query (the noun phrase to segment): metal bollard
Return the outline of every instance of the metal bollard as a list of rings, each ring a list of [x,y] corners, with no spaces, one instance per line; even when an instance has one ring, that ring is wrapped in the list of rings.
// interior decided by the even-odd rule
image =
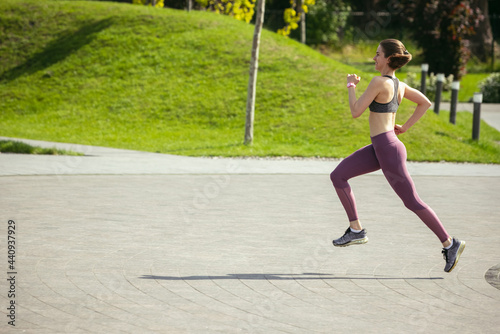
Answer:
[[[436,88],[435,103],[435,107],[434,112],[439,115],[439,111],[441,96],[443,86],[444,78],[445,78],[444,74],[440,73],[436,75]]]
[[[425,64],[425,63],[421,65],[421,91],[425,96],[426,92],[426,78],[429,67],[429,64]]]
[[[456,115],[458,99],[458,92],[460,88],[460,82],[458,81],[453,81],[451,85],[452,92],[451,95],[450,116],[450,123],[455,124],[456,124]]]
[[[479,140],[480,128],[480,117],[481,105],[483,97],[482,93],[474,93],[473,100],[474,104],[473,115],[473,120],[472,139],[475,140]]]

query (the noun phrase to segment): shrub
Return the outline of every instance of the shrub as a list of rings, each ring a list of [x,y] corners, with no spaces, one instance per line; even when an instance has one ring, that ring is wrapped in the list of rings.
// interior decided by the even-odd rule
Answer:
[[[500,103],[500,73],[493,73],[484,80],[480,82],[479,86],[483,95],[483,102],[490,103]]]
[[[435,100],[437,77],[434,73],[430,73],[426,80],[426,95],[431,101]],[[421,85],[419,80],[418,82],[415,73],[408,73],[405,83],[411,87],[416,89],[421,90]],[[451,91],[451,84],[454,80],[454,75],[450,75],[446,77],[444,83],[443,81],[443,86],[442,91]]]
[[[315,4],[310,9],[306,19],[307,31],[307,44],[314,45],[328,44],[329,45],[339,45],[340,41],[340,36],[345,28],[349,16],[350,8],[343,0],[315,0]]]

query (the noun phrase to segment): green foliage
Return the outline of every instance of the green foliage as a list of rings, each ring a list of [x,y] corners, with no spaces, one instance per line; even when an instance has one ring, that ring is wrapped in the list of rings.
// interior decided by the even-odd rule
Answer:
[[[321,44],[326,45],[339,45],[340,43],[339,33],[345,28],[349,15],[350,7],[342,0],[316,0],[315,4],[311,8],[308,13],[306,22],[307,26],[307,43],[311,45],[317,45]]]
[[[284,10],[284,14],[283,14],[285,25],[282,29],[278,29],[277,33],[284,36],[289,36],[292,31],[298,28],[298,23],[300,22],[302,13],[308,14],[308,7],[315,4],[315,0],[303,0],[299,1],[295,0],[290,0],[291,7]]]
[[[400,4],[402,7],[402,17],[410,23],[414,31],[413,37],[424,51],[424,61],[429,64],[431,72],[440,73],[447,75],[453,74],[458,80],[465,74],[466,65],[470,56],[470,52],[467,46],[466,38],[474,33],[474,29],[484,17],[477,8],[471,6],[470,1],[456,0],[443,1],[437,0],[401,0]]]
[[[500,73],[493,73],[485,79],[480,83],[480,88],[483,95],[483,102],[490,103],[500,103]]]
[[[235,19],[249,23],[254,15],[255,0],[196,0],[196,1],[200,7],[205,9],[219,14],[223,14],[234,17]]]
[[[345,75],[356,72],[363,78],[358,87],[358,95],[365,89],[372,75],[328,58],[306,46],[266,30],[262,32],[256,105],[254,142],[251,148],[243,144],[248,73],[253,31],[252,26],[223,15],[197,11],[190,12],[105,2],[10,0],[2,0],[0,6],[0,135],[5,136],[196,156],[301,156],[344,157],[369,142],[368,114],[353,121],[348,108]],[[482,124],[480,142],[470,143],[470,120],[463,121],[465,125],[449,126],[446,120],[430,111],[418,124],[402,136],[412,160],[440,160],[500,163],[500,149],[494,141],[500,141],[500,133]],[[415,108],[412,103],[404,103],[398,113],[398,122],[404,122]]]

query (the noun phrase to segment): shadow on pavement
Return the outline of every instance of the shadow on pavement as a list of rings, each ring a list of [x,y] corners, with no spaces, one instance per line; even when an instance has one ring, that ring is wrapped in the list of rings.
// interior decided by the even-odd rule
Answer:
[[[379,276],[381,277],[374,276],[358,277],[336,276],[330,274],[318,273],[304,273],[302,274],[228,274],[224,276],[212,276],[208,275],[190,276],[167,276],[143,275],[140,279],[167,280],[173,281],[182,280],[439,280],[444,278],[442,277],[393,277]]]

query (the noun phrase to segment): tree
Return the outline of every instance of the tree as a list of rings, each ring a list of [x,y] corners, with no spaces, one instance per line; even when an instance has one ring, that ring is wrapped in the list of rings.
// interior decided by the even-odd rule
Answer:
[[[428,63],[430,71],[436,73],[452,74],[456,79],[460,79],[465,73],[467,60],[471,57],[467,38],[474,34],[479,22],[484,18],[480,11],[477,7],[471,6],[471,1],[459,0],[449,0],[445,1],[433,0],[401,0],[399,5],[402,5],[402,17],[408,21],[413,29],[414,33],[413,37],[423,50],[424,61]]]
[[[299,22],[301,25],[301,42],[305,44],[305,15],[308,11],[308,6],[314,5],[315,0],[290,0],[291,7],[286,9],[285,10],[283,15],[285,23],[285,27],[278,29],[277,33],[285,36],[289,36],[291,32],[299,27]]]
[[[132,2],[133,4],[137,4],[149,6],[161,8],[165,7],[164,6],[164,0],[133,0]]]
[[[479,25],[476,30],[476,32],[471,38],[471,44],[470,46],[472,53],[482,61],[485,62],[487,61],[491,52],[492,45],[493,41],[493,37],[492,30],[490,22],[489,17],[487,17],[479,23]],[[488,0],[475,0],[474,3],[484,15],[489,15],[488,4]]]
[[[261,33],[264,20],[265,4],[265,0],[258,0],[257,9],[257,14],[253,38],[251,57],[249,79],[247,94],[246,117],[244,142],[247,146],[253,143],[253,130],[255,107],[256,85],[257,81],[258,63],[260,40]]]
[[[344,0],[316,0],[314,6],[311,7],[308,13],[307,32],[307,38],[308,44],[313,45],[327,44],[330,45],[338,45],[341,40],[341,37],[348,20],[351,9]]]
[[[227,15],[232,16],[236,19],[249,23],[254,15],[255,0],[195,0],[201,7],[214,12]]]

